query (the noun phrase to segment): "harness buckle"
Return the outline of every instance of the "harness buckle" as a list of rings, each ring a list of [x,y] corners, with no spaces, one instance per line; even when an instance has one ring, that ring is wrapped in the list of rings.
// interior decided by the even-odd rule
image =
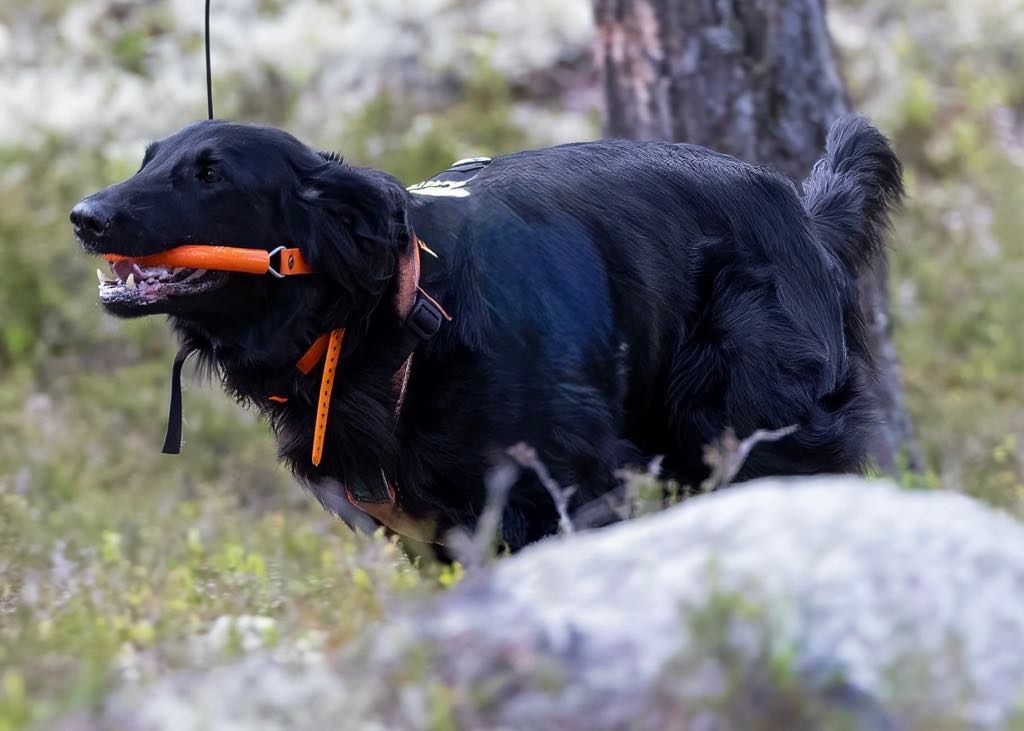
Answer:
[[[405,322],[405,326],[417,337],[423,341],[429,340],[436,334],[445,318],[443,313],[437,305],[428,298],[418,293],[416,301]]]
[[[274,267],[271,261],[274,257],[285,251],[287,247],[282,245],[269,252],[268,259],[268,266],[267,273],[268,273],[279,279],[285,278],[285,275],[276,269]]]

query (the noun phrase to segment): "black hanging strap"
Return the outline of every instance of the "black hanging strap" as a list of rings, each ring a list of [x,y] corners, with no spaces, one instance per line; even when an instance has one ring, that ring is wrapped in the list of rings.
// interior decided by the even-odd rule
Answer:
[[[181,374],[183,365],[194,350],[184,346],[178,351],[173,362],[171,382],[171,395],[169,407],[167,428],[162,453],[167,454],[179,454],[181,449],[182,431],[182,397]]]
[[[210,44],[210,0],[206,0],[205,7],[205,50],[206,72],[206,79],[208,103],[208,117],[211,121],[214,117],[212,85],[211,55]]]

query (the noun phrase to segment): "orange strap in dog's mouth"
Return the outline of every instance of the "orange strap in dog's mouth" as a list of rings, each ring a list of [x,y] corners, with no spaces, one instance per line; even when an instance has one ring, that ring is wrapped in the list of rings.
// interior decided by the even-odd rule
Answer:
[[[281,246],[271,251],[255,249],[209,245],[183,245],[160,253],[138,257],[110,254],[103,256],[108,262],[129,261],[142,266],[158,266],[233,272],[259,275],[268,274],[280,278],[292,275],[312,274],[314,270],[303,257],[299,249]],[[277,256],[277,266],[273,264]]]

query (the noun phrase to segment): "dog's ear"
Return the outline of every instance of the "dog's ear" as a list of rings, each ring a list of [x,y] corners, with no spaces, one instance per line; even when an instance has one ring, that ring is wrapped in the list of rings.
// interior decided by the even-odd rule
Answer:
[[[409,244],[407,217],[407,193],[398,181],[386,174],[375,170],[352,167],[331,156],[321,155],[319,164],[299,173],[298,188],[291,203],[283,206],[289,236],[304,249],[313,266],[340,283],[354,297],[379,297],[386,288],[397,257]]]

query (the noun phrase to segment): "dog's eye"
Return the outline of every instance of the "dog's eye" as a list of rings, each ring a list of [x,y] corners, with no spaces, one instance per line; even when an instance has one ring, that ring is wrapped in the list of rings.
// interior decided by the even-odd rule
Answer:
[[[199,180],[205,183],[213,183],[222,179],[220,174],[212,167],[204,167],[199,172],[197,176]]]

